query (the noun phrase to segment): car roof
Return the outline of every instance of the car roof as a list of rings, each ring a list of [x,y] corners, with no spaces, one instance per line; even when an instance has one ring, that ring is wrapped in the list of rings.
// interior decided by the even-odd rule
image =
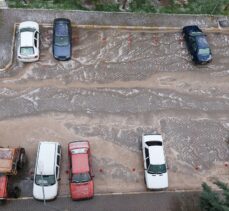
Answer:
[[[205,48],[209,48],[209,45],[205,35],[200,36],[202,35],[198,36],[196,36],[196,41],[199,47]]]
[[[29,32],[25,31],[27,32],[21,32],[21,39],[20,41],[21,47],[28,47],[28,46],[30,47],[34,45],[34,34],[33,32]]]
[[[73,154],[71,155],[72,163],[72,173],[74,174],[86,172],[89,172],[89,162],[88,153],[81,153],[77,154]]]
[[[56,160],[55,161],[56,155],[55,157],[58,143],[56,142],[40,142],[38,150],[38,156],[36,174],[51,175],[53,175],[55,171],[54,171]]]
[[[164,151],[162,146],[150,146],[149,148],[148,146],[149,152],[150,165],[151,164],[156,164],[154,165],[164,164],[165,162]]]

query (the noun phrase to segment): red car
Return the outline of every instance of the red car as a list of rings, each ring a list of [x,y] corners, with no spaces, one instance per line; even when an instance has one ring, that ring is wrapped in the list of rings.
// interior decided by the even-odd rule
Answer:
[[[68,144],[69,167],[69,175],[70,187],[71,197],[73,200],[86,199],[92,198],[94,194],[94,187],[92,170],[91,165],[90,150],[90,146],[88,141],[78,141],[74,142]]]

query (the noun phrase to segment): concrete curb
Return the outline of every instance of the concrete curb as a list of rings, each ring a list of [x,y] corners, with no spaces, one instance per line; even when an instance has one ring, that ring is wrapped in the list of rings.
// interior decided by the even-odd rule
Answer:
[[[158,191],[152,192],[154,191],[147,191],[131,192],[124,192],[108,193],[97,193],[93,195],[96,196],[105,196],[126,195],[134,195],[147,194],[151,194],[156,195],[154,194],[169,193],[184,193],[197,192],[201,192],[201,189],[196,190],[196,189],[194,190],[170,190]],[[6,200],[10,201],[25,200],[30,200],[35,198],[32,197],[21,197],[16,199],[14,198],[10,198]],[[60,195],[56,198],[68,198],[71,196],[68,194],[64,195]]]
[[[10,56],[10,60],[9,62],[5,67],[1,68],[0,67],[0,71],[6,71],[11,67],[13,63],[13,59],[15,47],[15,43],[16,33],[17,24],[14,24],[13,32],[13,36],[11,44],[11,49],[10,53],[11,52]]]
[[[103,11],[97,11],[79,10],[72,10],[58,9],[54,8],[56,9],[37,8],[26,8],[28,9],[22,8],[11,8],[7,7],[9,8],[3,8],[1,9],[10,10],[20,10],[37,11],[44,11],[69,12],[77,12],[90,13],[94,13],[102,14],[100,13],[107,14],[114,14],[112,13],[120,14],[137,15],[146,15],[161,16],[159,15],[166,16],[182,16],[199,17],[210,17],[219,18],[226,17],[228,16],[220,15],[202,14],[185,14],[167,13],[145,13],[133,12],[129,12],[125,11],[125,12],[120,11],[115,12]]]

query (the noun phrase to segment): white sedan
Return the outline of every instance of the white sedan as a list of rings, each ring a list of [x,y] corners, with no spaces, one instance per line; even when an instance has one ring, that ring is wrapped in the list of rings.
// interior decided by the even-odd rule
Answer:
[[[159,189],[164,189],[168,187],[168,176],[166,163],[164,153],[163,144],[163,140],[161,135],[146,134],[142,134],[142,145],[144,164],[145,180],[147,188],[156,190]]]
[[[19,61],[26,62],[33,62],[39,60],[39,27],[38,23],[30,21],[28,21],[20,23],[19,28],[19,32],[18,30],[19,36],[19,41],[17,53],[17,57]]]

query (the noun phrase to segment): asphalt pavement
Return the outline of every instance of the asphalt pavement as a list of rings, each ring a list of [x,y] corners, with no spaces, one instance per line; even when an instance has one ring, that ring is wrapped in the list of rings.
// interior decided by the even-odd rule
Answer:
[[[173,192],[163,193],[157,192],[155,193],[144,193],[140,194],[120,195],[112,195],[96,196],[91,200],[73,201],[69,198],[64,198],[66,197],[59,198],[54,201],[48,202],[44,206],[43,202],[38,201],[31,199],[12,200],[8,201],[5,205],[0,206],[0,210],[5,211],[17,211],[21,210],[26,211],[75,211],[73,210],[82,211],[88,211],[86,210],[95,211],[183,211],[181,210],[190,211],[199,211],[199,198],[198,200],[199,193],[195,192],[179,193],[171,193]]]

